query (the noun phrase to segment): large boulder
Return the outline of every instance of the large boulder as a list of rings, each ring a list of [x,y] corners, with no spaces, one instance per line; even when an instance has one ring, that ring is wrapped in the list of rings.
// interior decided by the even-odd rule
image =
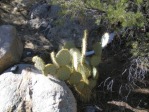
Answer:
[[[10,72],[11,69],[8,70],[0,76],[0,112],[77,112],[76,103],[75,99],[71,91],[64,82],[58,80],[51,76],[47,77],[43,75],[31,65],[27,64],[19,64],[13,72],[14,73]]]
[[[10,25],[3,25],[1,26],[0,27],[0,72],[1,74],[3,70],[20,61],[21,56],[23,51],[23,45],[20,38],[17,35],[17,33],[15,27],[14,27]]]

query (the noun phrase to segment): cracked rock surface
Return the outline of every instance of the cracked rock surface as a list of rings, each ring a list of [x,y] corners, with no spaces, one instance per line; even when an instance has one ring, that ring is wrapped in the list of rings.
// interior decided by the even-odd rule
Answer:
[[[15,73],[11,72],[11,68],[9,69],[4,73],[0,76],[0,91],[1,89],[0,96],[1,96],[0,101],[0,111],[3,112],[77,112],[75,99],[72,93],[65,83],[54,78],[52,76],[46,77],[43,75],[31,65],[27,64],[19,64]]]

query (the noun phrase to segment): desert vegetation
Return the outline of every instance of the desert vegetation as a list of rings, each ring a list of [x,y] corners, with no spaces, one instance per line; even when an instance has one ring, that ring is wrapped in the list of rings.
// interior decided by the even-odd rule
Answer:
[[[22,37],[25,45],[25,49],[29,55],[23,55],[21,62],[30,63],[40,70],[47,78],[49,74],[65,82],[71,89],[77,101],[78,112],[128,112],[149,112],[149,32],[149,0],[42,0],[27,6],[16,5],[15,0],[0,0],[0,24],[11,24],[16,26],[20,37]],[[101,44],[105,41],[105,45]],[[90,53],[87,56],[86,53]]]

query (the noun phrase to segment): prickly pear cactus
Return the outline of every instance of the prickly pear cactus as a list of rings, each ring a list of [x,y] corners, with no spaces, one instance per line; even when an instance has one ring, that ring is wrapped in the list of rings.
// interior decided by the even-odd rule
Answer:
[[[102,51],[101,42],[98,42],[93,45],[93,49],[95,53],[96,56],[97,54],[100,58],[101,56]]]
[[[100,62],[101,59],[100,58],[98,55],[93,55],[90,60],[91,65],[94,66],[98,66]]]
[[[53,64],[48,64],[46,65],[45,66],[43,70],[43,72],[47,77],[48,74],[55,75],[58,68],[56,68],[58,67]]]
[[[77,71],[79,63],[81,63],[81,54],[80,50],[76,48],[72,48],[71,50],[70,48],[70,53],[72,56],[72,67]]]
[[[88,84],[87,84],[83,81],[81,81],[81,82],[76,85],[75,84],[75,89],[78,93],[79,94],[82,101],[87,102],[90,100],[91,96],[91,92],[93,88],[91,89],[90,89]]]
[[[98,80],[99,76],[99,75],[98,71],[96,67],[93,67],[92,70],[92,78],[96,80]]]
[[[91,75],[91,71],[90,67],[86,64],[79,64],[78,67],[78,72],[80,72],[81,73],[83,78],[85,78],[85,79],[90,77]]]
[[[95,79],[90,79],[89,81],[89,85],[88,83],[90,89],[94,88],[96,86],[97,82],[97,80]]]
[[[61,48],[63,49],[67,49],[70,50],[71,48],[75,48],[75,46],[74,42],[69,41],[63,44],[65,45]]]
[[[74,43],[69,42],[64,44],[64,45],[61,50],[56,53],[54,52],[50,53],[51,57],[52,63],[45,65],[44,61],[39,57],[37,56],[33,57],[32,61],[35,63],[35,67],[42,71],[46,76],[48,75],[52,75],[57,78],[63,81],[65,81],[72,86],[73,86],[79,95],[81,100],[85,102],[89,101],[91,97],[92,89],[96,86],[98,78],[99,77],[98,70],[97,68],[100,62],[101,58],[101,46],[100,42],[98,42],[93,45],[93,49],[95,53],[95,54],[89,57],[87,57],[85,56],[87,48],[87,29],[86,31],[85,29],[84,34],[82,41],[82,48],[81,50],[75,47]]]
[[[50,54],[52,62],[55,66],[59,67],[59,65],[56,60],[55,52],[51,52]]]
[[[68,81],[71,85],[74,85],[79,83],[82,79],[82,74],[78,72],[74,71],[75,72],[72,72]]]
[[[63,49],[59,51],[56,56],[56,60],[59,65],[62,66],[70,64],[70,63],[72,59],[71,55],[68,49]]]
[[[71,70],[68,66],[63,66],[59,68],[56,74],[57,78],[64,81],[68,80],[70,78]]]
[[[45,67],[45,63],[44,62],[40,57],[36,56],[35,55],[32,59],[33,63],[34,61],[34,66],[38,69],[42,71],[43,71],[44,67]]]

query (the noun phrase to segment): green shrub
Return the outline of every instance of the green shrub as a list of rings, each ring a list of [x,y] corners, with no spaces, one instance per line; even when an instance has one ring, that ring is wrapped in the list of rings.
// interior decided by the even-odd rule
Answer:
[[[131,1],[127,0],[73,0],[69,1],[65,0],[52,0],[52,4],[58,4],[62,6],[62,9],[65,14],[70,14],[75,17],[75,16],[80,15],[78,16],[85,15],[86,15],[86,12],[90,12],[91,11],[96,20],[96,23],[99,24],[103,21],[107,21],[107,25],[115,25],[119,24],[123,27],[137,26],[141,27],[145,25],[146,19],[142,12],[142,8],[145,7],[149,7],[147,6],[141,6],[145,4],[147,4],[142,0]]]

